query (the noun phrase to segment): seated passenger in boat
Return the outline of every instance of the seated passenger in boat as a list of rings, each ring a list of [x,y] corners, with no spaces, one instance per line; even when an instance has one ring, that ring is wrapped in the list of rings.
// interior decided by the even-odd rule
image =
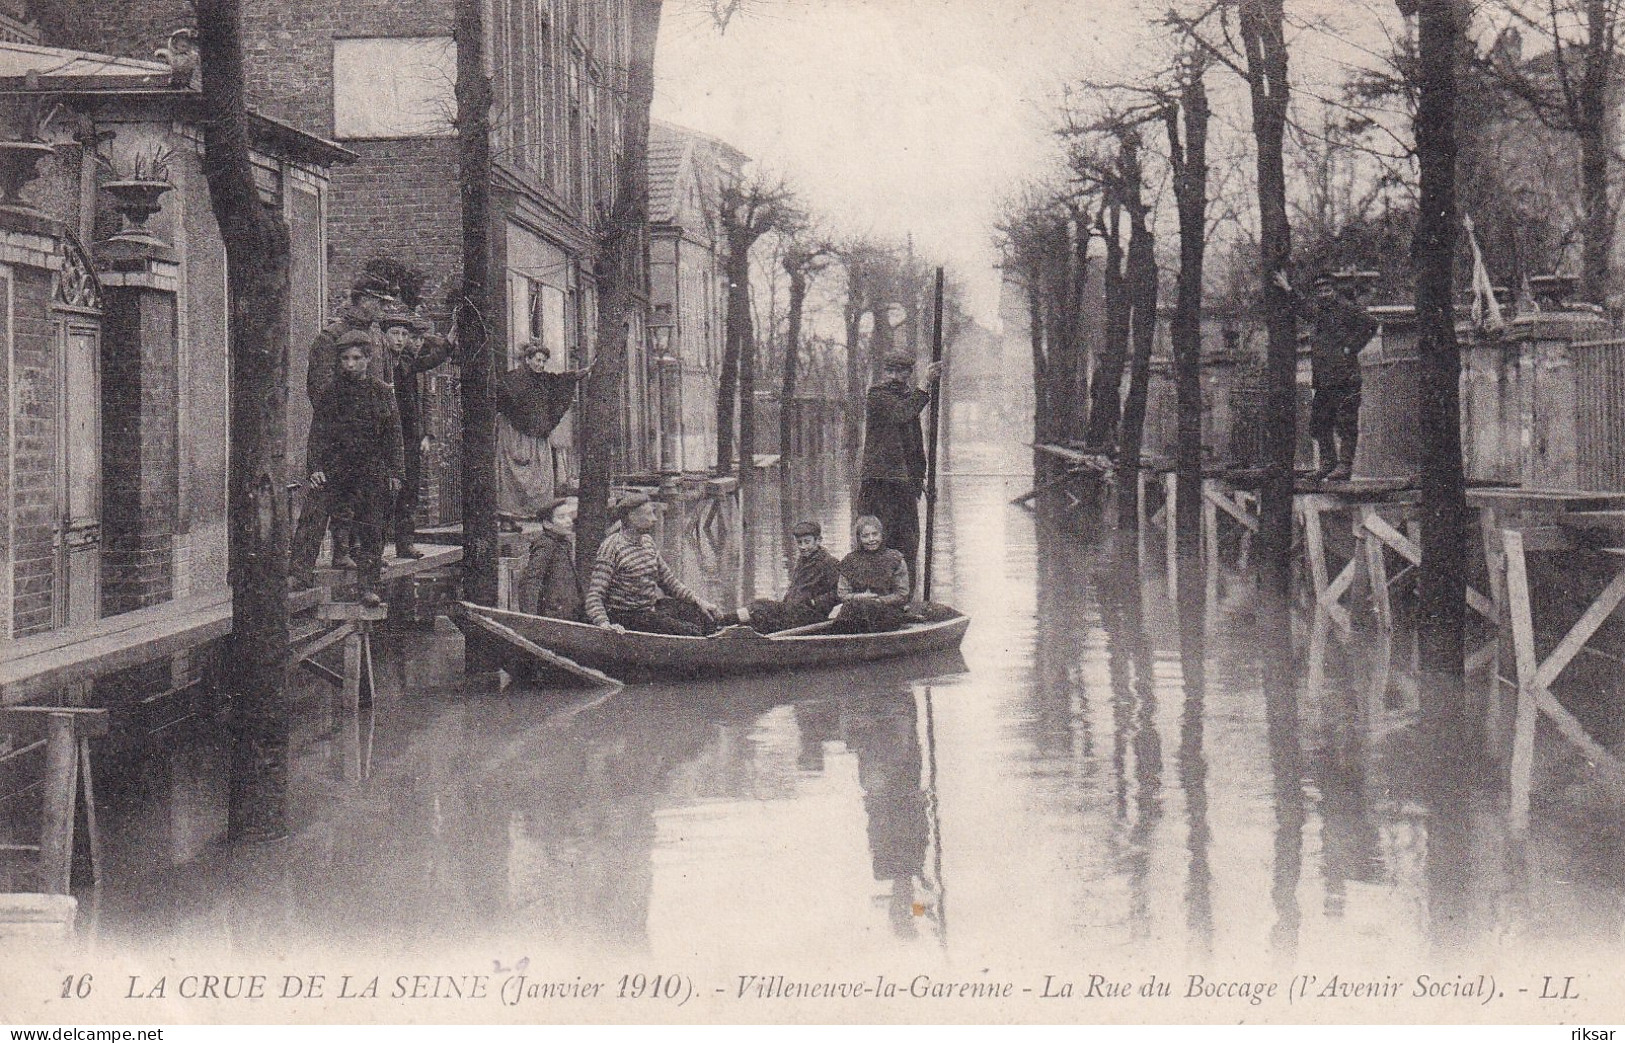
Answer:
[[[591,624],[619,632],[631,630],[651,633],[700,636],[715,630],[719,609],[683,584],[657,551],[652,534],[658,518],[659,506],[643,494],[635,494],[619,502],[613,510],[621,526],[606,537],[600,547],[585,595],[585,611]]]
[[[581,620],[584,601],[575,564],[574,524],[577,503],[571,498],[555,498],[545,504],[537,516],[543,523],[541,531],[530,546],[528,558],[517,583],[515,606],[517,611],[564,620]]]
[[[905,622],[904,609],[909,597],[910,583],[908,567],[900,551],[884,546],[884,529],[876,517],[866,515],[858,518],[854,525],[855,549],[840,562],[837,588],[839,611],[831,631],[841,633],[873,633],[899,629]]]
[[[798,558],[791,571],[789,587],[783,599],[758,599],[736,610],[737,620],[764,634],[819,623],[825,620],[838,601],[839,562],[821,545],[821,527],[814,521],[801,521],[790,529],[796,543]]]

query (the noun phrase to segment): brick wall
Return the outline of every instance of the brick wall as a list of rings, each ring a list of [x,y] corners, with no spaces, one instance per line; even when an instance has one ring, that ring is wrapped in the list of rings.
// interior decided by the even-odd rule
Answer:
[[[103,510],[102,579],[103,615],[109,615],[162,603],[174,595],[174,544],[178,506],[178,474],[176,413],[175,302],[172,294],[132,288],[108,288],[103,323]]]
[[[13,636],[20,637],[52,628],[56,563],[53,545],[56,530],[58,437],[57,362],[49,309],[51,282],[48,271],[18,265],[14,269],[14,296],[12,400],[15,411],[13,420],[16,437],[13,462],[12,505],[14,566],[13,579]]]

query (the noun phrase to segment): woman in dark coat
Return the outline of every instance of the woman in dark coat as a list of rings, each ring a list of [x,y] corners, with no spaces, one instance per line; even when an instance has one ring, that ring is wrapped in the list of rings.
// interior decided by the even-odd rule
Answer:
[[[899,629],[905,622],[903,611],[909,597],[910,583],[908,566],[899,550],[884,546],[884,528],[877,518],[866,515],[858,518],[854,525],[854,550],[841,561],[837,588],[840,610],[832,630],[838,633],[873,633]]]
[[[572,501],[563,498],[551,501],[544,509],[542,530],[531,545],[528,559],[519,579],[516,594],[516,609],[526,613],[567,620],[581,620],[583,610],[583,597],[574,562],[574,522],[576,507]]]

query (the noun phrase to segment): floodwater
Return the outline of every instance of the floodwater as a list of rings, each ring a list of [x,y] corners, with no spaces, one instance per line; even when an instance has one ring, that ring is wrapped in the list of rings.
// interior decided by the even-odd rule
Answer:
[[[1625,875],[1617,810],[1583,800],[1583,779],[1547,768],[1527,841],[1506,833],[1504,765],[1480,740],[1487,703],[1477,696],[1466,728],[1442,739],[1419,724],[1430,685],[1408,668],[1405,646],[1295,615],[1284,631],[1260,623],[1246,579],[1229,573],[1179,610],[1154,549],[1143,566],[1008,503],[1032,484],[1013,454],[964,445],[941,499],[935,593],[974,617],[960,657],[702,684],[636,685],[613,694],[464,687],[456,630],[411,631],[379,641],[383,691],[372,712],[336,713],[321,683],[300,681],[289,841],[235,852],[223,846],[226,754],[219,724],[194,720],[100,769],[107,877],[85,923],[95,951],[133,967],[175,966],[173,953],[206,952],[295,960],[303,953],[386,954],[400,973],[545,966],[562,981],[593,966],[690,975],[702,993],[735,988],[739,975],[859,968],[964,980],[1008,976],[1022,989],[1105,978],[1173,980],[1180,996],[1194,972],[1286,981],[1298,972],[1388,975],[1409,989],[1421,971],[1455,982],[1495,973],[1506,1000],[1440,999],[1436,1017],[1455,1022],[1517,1008],[1517,1021],[1573,1009],[1531,1006],[1535,989],[1619,963],[1625,919]],[[745,490],[746,545],[715,535],[739,519],[704,503],[668,517],[667,545],[687,573],[730,602],[782,589],[785,524],[814,515],[837,554],[848,548],[846,483],[829,475],[767,476]],[[1154,1019],[1315,1018],[1318,1014],[1200,996]],[[1341,1018],[1392,1018],[1387,1006],[1339,1009]],[[1113,1015],[1068,1007],[1043,1013],[1062,1020]],[[717,1016],[773,1018],[753,1008]]]

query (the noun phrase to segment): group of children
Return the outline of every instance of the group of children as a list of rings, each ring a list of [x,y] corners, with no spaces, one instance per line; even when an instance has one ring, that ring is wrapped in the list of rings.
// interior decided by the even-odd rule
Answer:
[[[417,376],[436,368],[450,356],[451,342],[434,332],[433,323],[400,305],[384,286],[364,281],[351,292],[349,303],[311,345],[306,384],[313,411],[307,451],[307,489],[292,544],[290,578],[295,587],[310,587],[323,538],[332,530],[334,567],[357,569],[364,604],[377,605],[385,532],[392,530],[398,558],[422,558],[413,541],[423,455],[430,441],[421,431]]]
[[[609,630],[702,636],[726,626],[746,626],[765,634],[828,622],[825,632],[842,633],[880,632],[902,627],[911,587],[908,567],[900,551],[884,546],[884,528],[874,516],[861,516],[854,525],[854,549],[839,562],[822,545],[822,529],[815,521],[798,522],[791,530],[798,551],[783,598],[755,600],[729,613],[683,584],[659,553],[653,537],[660,505],[641,493],[619,500],[612,512],[619,523],[602,542],[586,585],[580,584],[574,565],[573,542],[574,502],[558,498],[547,505],[543,521],[516,586],[515,607],[523,612],[555,618],[586,621]]]

